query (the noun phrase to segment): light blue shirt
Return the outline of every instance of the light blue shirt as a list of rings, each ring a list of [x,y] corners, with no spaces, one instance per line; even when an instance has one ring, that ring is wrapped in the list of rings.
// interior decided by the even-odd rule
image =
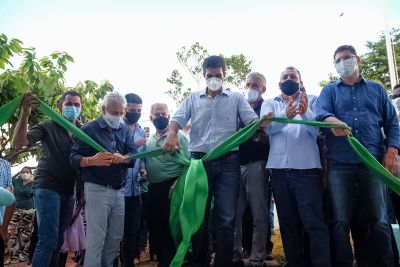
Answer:
[[[315,127],[297,124],[290,124],[273,122],[266,128],[266,132],[269,136],[270,148],[268,160],[267,164],[267,168],[284,169],[304,169],[321,168],[319,152],[316,140],[317,136],[319,133],[319,128]],[[288,102],[281,97],[283,96],[279,96],[272,99],[267,100],[262,104],[260,116],[262,116],[272,112],[274,113],[274,117],[287,118],[286,109]],[[309,98],[309,105],[305,114],[297,115],[292,119],[296,120],[314,120],[315,115],[312,109]]]
[[[11,166],[9,162],[5,160],[0,158],[0,187],[6,188],[8,187],[12,187],[12,183]],[[0,225],[2,225],[5,208],[4,206],[0,206]]]
[[[186,126],[187,122],[191,119],[190,141],[188,150],[191,152],[202,152],[207,153],[225,141],[232,135],[237,132],[239,119],[245,125],[249,124],[252,120],[259,118],[245,99],[243,95],[238,92],[233,92],[228,89],[223,89],[222,92],[213,98],[207,95],[206,90],[197,91],[188,96],[183,102],[171,120],[179,124],[181,129]],[[238,148],[233,149],[237,150]]]
[[[140,169],[144,168],[145,164],[143,159],[136,159],[134,163],[134,167],[132,168],[128,168],[126,179],[126,183],[124,187],[124,195],[127,197],[140,195],[141,191],[139,179],[139,173]],[[136,127],[134,133],[134,138],[135,142],[140,139],[146,139],[146,134],[144,130],[140,125],[139,123],[136,123]],[[137,147],[137,152],[141,152],[145,150],[145,145],[144,145]]]

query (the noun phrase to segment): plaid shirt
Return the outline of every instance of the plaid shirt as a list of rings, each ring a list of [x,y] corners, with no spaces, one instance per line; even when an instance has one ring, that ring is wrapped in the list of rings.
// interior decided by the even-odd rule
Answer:
[[[0,187],[6,188],[8,187],[12,187],[12,179],[11,170],[11,166],[9,162],[5,160],[0,158]]]

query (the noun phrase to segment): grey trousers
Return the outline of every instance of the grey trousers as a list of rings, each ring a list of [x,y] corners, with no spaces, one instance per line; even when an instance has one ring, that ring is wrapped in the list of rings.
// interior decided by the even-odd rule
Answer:
[[[109,267],[113,266],[113,262],[118,254],[123,235],[124,221],[124,196],[123,189],[117,190],[100,185],[86,182],[85,185],[85,199],[86,203],[85,208],[85,213],[87,225],[87,246],[84,263],[84,267]]]
[[[262,160],[241,166],[241,182],[236,218],[234,241],[233,261],[237,261],[242,259],[242,218],[248,202],[250,204],[253,220],[253,227],[252,248],[250,256],[250,262],[255,263],[262,263],[266,256],[266,242],[268,230],[268,184],[267,173],[265,168],[266,164],[266,160]]]

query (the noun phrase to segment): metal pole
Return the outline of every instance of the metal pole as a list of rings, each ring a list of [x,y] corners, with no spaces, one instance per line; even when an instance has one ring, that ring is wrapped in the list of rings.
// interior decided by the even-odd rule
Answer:
[[[397,84],[398,79],[398,75],[396,67],[394,52],[392,42],[391,34],[389,30],[389,26],[387,12],[388,0],[383,0],[384,4],[384,11],[385,27],[385,31],[386,47],[388,60],[389,70],[390,77],[391,89]]]

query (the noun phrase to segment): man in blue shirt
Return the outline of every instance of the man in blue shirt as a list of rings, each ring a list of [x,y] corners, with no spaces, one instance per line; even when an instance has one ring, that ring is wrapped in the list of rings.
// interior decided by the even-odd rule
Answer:
[[[121,256],[122,266],[126,267],[133,266],[133,260],[136,255],[137,239],[140,224],[141,204],[141,190],[139,180],[139,171],[142,175],[146,176],[145,164],[143,159],[136,159],[132,166],[129,166],[126,177],[126,183],[124,187],[125,203],[125,209],[124,232],[121,249]],[[134,135],[134,139],[138,152],[142,152],[145,148],[146,140],[146,134],[144,130],[138,122],[141,115],[142,105],[142,100],[137,94],[130,93],[125,96],[127,104],[124,121]]]
[[[84,182],[85,202],[85,212],[87,224],[87,247],[84,265],[86,267],[111,266],[118,253],[123,234],[124,222],[124,195],[123,188],[128,166],[132,162],[125,156],[129,153],[136,153],[136,147],[133,134],[126,124],[120,123],[125,112],[126,102],[125,98],[117,92],[111,92],[105,96],[102,108],[102,116],[82,127],[83,131],[103,147],[110,152],[98,152],[90,146],[75,137],[70,157],[71,164],[76,170],[81,169]]]
[[[271,170],[271,179],[282,237],[285,256],[289,266],[305,266],[302,262],[302,251],[304,250],[302,238],[303,228],[309,239],[309,243],[305,244],[310,250],[311,266],[326,267],[330,266],[329,232],[324,220],[322,201],[322,180],[320,176],[321,163],[317,142],[318,128],[299,124],[286,124],[274,122],[266,128],[266,132],[269,136],[270,148],[267,164],[267,168]],[[280,96],[264,101],[261,110],[261,116],[273,112],[275,117],[299,120],[312,120],[315,116],[307,95],[300,90],[300,75],[297,69],[293,67],[288,67],[282,72],[279,85],[282,92]]]
[[[368,169],[346,141],[344,137],[351,133],[346,129],[333,129],[326,133],[328,168],[328,199],[330,207],[330,222],[332,254],[334,266],[352,266],[353,255],[349,237],[349,227],[352,217],[356,195],[359,194],[361,203],[366,206],[365,213],[365,221],[369,226],[369,240],[372,247],[369,262],[374,266],[393,266],[393,256],[391,248],[390,226],[387,215],[386,200],[387,188],[380,179],[378,174]],[[397,158],[399,142],[399,127],[395,110],[385,90],[381,84],[365,79],[359,72],[360,59],[353,46],[345,45],[337,48],[334,54],[334,64],[341,78],[324,87],[317,101],[316,108],[316,119],[322,121],[349,126],[352,130],[352,134],[366,147],[368,151],[390,171],[395,174],[397,170]],[[383,130],[386,137],[384,141]]]
[[[179,144],[177,134],[179,129],[183,129],[191,118],[191,125],[189,149],[192,158],[201,158],[207,153],[222,143],[229,137],[236,132],[239,119],[246,125],[258,117],[242,94],[223,88],[223,80],[225,76],[225,63],[223,58],[218,56],[210,56],[203,61],[203,74],[207,83],[207,87],[188,96],[183,102],[171,120],[165,145],[165,149],[169,151],[175,151]],[[214,197],[216,245],[215,267],[232,266],[234,228],[240,180],[240,163],[238,151],[234,149],[221,157],[204,163],[209,183],[209,196],[207,202],[203,224],[199,230],[192,239],[193,254],[189,261],[190,266],[208,266],[208,221],[211,201]]]

